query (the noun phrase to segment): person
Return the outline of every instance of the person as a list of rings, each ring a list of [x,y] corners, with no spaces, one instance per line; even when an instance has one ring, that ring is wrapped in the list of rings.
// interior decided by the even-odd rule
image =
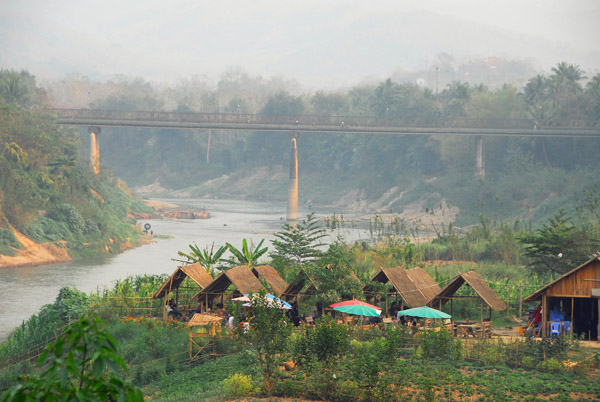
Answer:
[[[176,319],[181,318],[182,314],[177,309],[177,305],[173,299],[172,298],[168,301],[167,306],[167,316],[172,315],[174,319]]]
[[[234,324],[234,316],[230,313],[228,316],[228,328],[231,330],[233,330]]]
[[[396,317],[398,310],[396,301],[393,301],[390,306],[390,308],[389,313],[391,318],[396,318]]]

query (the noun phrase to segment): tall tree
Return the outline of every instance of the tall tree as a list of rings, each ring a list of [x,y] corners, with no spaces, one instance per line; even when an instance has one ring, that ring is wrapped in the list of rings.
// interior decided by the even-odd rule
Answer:
[[[587,260],[595,252],[595,248],[600,244],[598,239],[590,238],[587,232],[577,227],[572,223],[572,218],[562,209],[552,217],[532,234],[525,235],[520,240],[525,246],[525,255],[533,261],[528,265],[536,272],[546,275],[564,274]]]
[[[274,266],[280,270],[284,270],[290,266],[298,267],[321,256],[323,253],[319,248],[324,244],[319,241],[327,235],[325,229],[321,226],[314,212],[309,214],[306,218],[293,227],[288,224],[284,224],[283,231],[275,233],[276,240],[272,241],[275,250],[271,255]]]

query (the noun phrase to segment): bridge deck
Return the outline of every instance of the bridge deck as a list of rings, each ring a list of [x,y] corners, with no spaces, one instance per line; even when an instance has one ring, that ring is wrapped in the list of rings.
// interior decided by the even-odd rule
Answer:
[[[57,124],[85,126],[141,127],[150,128],[236,130],[249,131],[309,132],[314,133],[342,133],[403,135],[462,135],[507,136],[582,137],[600,137],[600,122],[593,126],[586,125],[584,121],[571,121],[542,126],[526,119],[519,120],[497,119],[468,119],[464,118],[438,119],[433,124],[411,119],[369,116],[331,116],[309,115],[292,116],[280,115],[206,113],[189,113],[138,111],[122,111],[79,109],[46,109],[50,113],[57,115]]]

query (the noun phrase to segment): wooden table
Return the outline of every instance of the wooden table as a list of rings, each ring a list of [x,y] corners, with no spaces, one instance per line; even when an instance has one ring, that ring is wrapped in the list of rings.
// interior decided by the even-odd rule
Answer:
[[[459,332],[459,335],[461,335],[466,338],[470,336],[471,336],[475,337],[476,335],[474,330],[478,327],[476,324],[457,324],[457,328]]]

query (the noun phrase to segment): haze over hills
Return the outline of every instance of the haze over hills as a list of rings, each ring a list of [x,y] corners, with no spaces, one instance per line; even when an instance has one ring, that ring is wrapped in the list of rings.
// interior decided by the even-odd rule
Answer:
[[[0,13],[0,67],[29,70],[41,81],[62,78],[68,73],[77,72],[97,80],[107,80],[118,74],[141,77],[151,81],[171,81],[194,75],[205,75],[213,79],[232,67],[240,68],[253,75],[280,76],[297,80],[304,88],[327,89],[350,86],[366,80],[372,82],[386,78],[398,71],[432,70],[440,53],[451,54],[457,62],[495,57],[527,61],[538,71],[564,60],[577,64],[591,76],[600,69],[600,51],[591,38],[600,36],[597,24],[591,24],[589,19],[600,16],[599,7],[590,2],[574,2],[571,8],[563,1],[531,3],[517,7],[510,0],[503,8],[489,3],[463,0],[450,2],[425,2],[423,6],[382,2],[370,7],[345,1],[336,1],[325,4],[309,2],[304,6],[294,6],[264,1],[249,6],[227,1],[220,5],[196,4],[184,1],[166,5],[160,2],[149,2],[135,6],[108,2],[73,5],[58,1],[52,8],[40,2],[32,8],[10,0]]]

